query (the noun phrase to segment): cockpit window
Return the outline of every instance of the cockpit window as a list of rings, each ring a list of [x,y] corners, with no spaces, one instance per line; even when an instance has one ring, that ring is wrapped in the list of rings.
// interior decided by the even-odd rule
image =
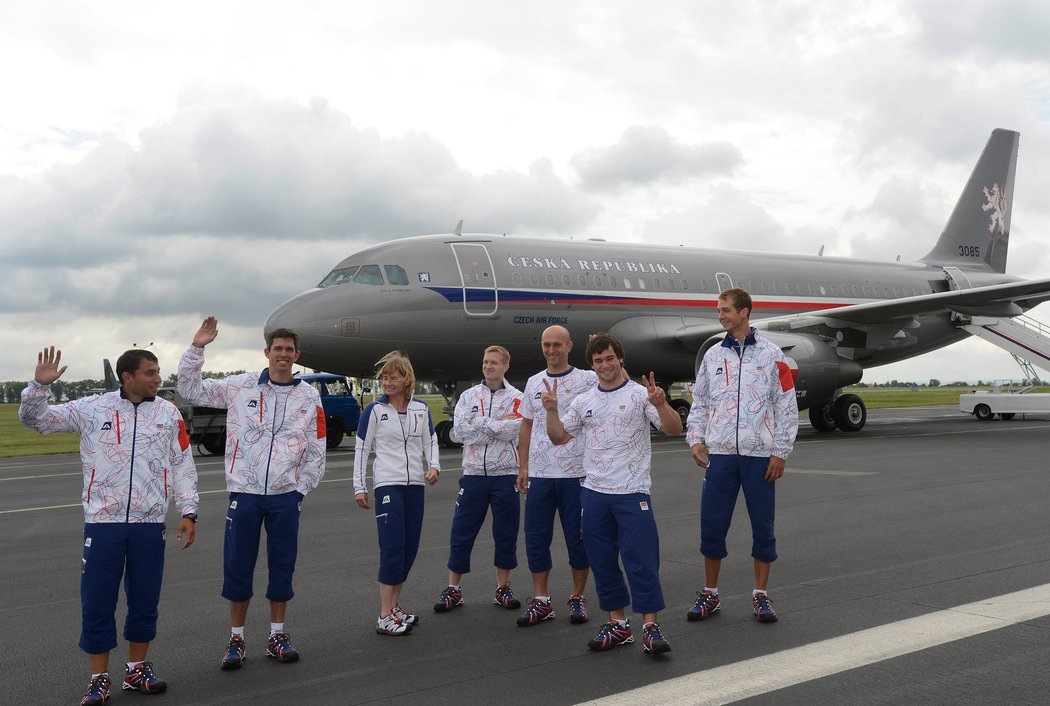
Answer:
[[[384,284],[384,280],[382,274],[378,265],[364,265],[356,275],[353,280],[355,284],[363,284],[380,285]]]
[[[386,273],[387,281],[392,285],[408,285],[409,281],[405,270],[401,267],[397,265],[385,265],[384,268]]]
[[[326,276],[318,286],[319,288],[323,288],[348,282],[352,280],[359,267],[355,265],[350,267],[338,269],[334,270]]]

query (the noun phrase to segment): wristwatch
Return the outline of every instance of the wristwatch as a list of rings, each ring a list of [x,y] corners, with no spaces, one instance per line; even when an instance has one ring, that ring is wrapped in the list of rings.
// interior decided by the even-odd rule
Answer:
[[[197,513],[190,512],[192,513],[187,513],[182,516],[185,519],[189,519],[195,524],[197,523],[198,517]]]

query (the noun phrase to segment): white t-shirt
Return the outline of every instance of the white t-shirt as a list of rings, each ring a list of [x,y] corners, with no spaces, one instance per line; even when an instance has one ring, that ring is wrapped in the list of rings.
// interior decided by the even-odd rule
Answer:
[[[651,451],[650,422],[658,429],[663,429],[658,410],[648,402],[648,391],[644,386],[629,380],[613,390],[607,390],[597,387],[576,397],[568,409],[561,412],[562,420],[567,432],[583,443],[585,478],[583,486],[594,491],[611,494],[648,493],[651,485]]]
[[[552,387],[557,380],[558,388],[559,410],[566,410],[573,399],[580,394],[594,388],[597,383],[597,374],[593,371],[585,371],[571,367],[567,372],[551,375],[546,370],[531,377],[524,388],[519,413],[523,418],[532,420],[532,427],[528,461],[528,476],[542,478],[579,478],[584,476],[582,443],[575,439],[562,446],[556,446],[551,442],[546,430],[546,412],[539,397],[546,391],[545,382]]]

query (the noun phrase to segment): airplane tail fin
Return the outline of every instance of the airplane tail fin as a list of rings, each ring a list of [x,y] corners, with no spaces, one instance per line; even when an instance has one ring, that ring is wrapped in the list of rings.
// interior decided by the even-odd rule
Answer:
[[[919,261],[937,265],[948,264],[961,267],[979,265],[1003,274],[1006,267],[1014,182],[1019,138],[1019,132],[1002,129],[994,129],[934,248]]]
[[[105,388],[109,391],[114,391],[120,388],[120,385],[114,373],[114,371],[109,359],[103,359],[104,383]]]

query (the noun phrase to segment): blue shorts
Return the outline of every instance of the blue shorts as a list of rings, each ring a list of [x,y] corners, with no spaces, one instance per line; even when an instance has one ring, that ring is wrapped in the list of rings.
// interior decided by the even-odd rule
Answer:
[[[752,530],[752,558],[770,563],[777,559],[776,542],[774,533],[775,491],[776,483],[764,480],[769,462],[768,457],[751,457],[739,455],[721,455],[711,454],[710,464],[705,474],[701,496],[701,552],[703,556],[714,559],[721,559],[727,557],[726,537],[729,529],[739,490],[743,488]]]
[[[267,538],[268,580],[266,599],[277,602],[289,601],[294,595],[292,580],[296,564],[299,524],[303,495],[296,491],[273,495],[262,495],[243,493],[230,493],[224,540],[224,581],[221,596],[233,602],[247,601],[253,596],[253,576],[258,556],[262,527],[265,526]]]
[[[165,525],[161,523],[85,523],[81,580],[82,628],[79,647],[89,654],[106,653],[117,646],[115,615],[120,584],[123,577],[127,608],[124,627],[124,637],[127,642],[146,643],[155,640],[159,600],[163,574],[165,539]]]
[[[517,567],[517,543],[520,521],[520,501],[515,490],[516,475],[484,476],[462,475],[459,482],[460,486],[450,532],[450,553],[447,567],[450,571],[462,574],[470,573],[470,559],[474,543],[481,529],[490,505],[492,509],[492,534],[495,546],[494,557],[494,566],[501,569],[511,570]]]
[[[524,526],[526,552],[529,569],[533,574],[549,571],[553,565],[550,548],[553,540],[554,518],[556,512],[560,519],[567,547],[570,566],[574,569],[588,569],[589,563],[583,543],[580,521],[581,508],[580,503],[581,478],[529,478],[529,492],[526,497]]]
[[[599,607],[605,611],[617,611],[630,605],[637,613],[654,613],[663,610],[665,606],[659,575],[659,537],[649,494],[642,493],[621,494],[607,494],[583,488],[581,494],[583,537],[599,600]],[[620,559],[630,585],[630,596],[620,568]]]
[[[387,485],[374,489],[374,503],[380,552],[379,583],[394,586],[402,584],[407,579],[417,554],[420,540],[424,510],[425,488],[421,485]]]

